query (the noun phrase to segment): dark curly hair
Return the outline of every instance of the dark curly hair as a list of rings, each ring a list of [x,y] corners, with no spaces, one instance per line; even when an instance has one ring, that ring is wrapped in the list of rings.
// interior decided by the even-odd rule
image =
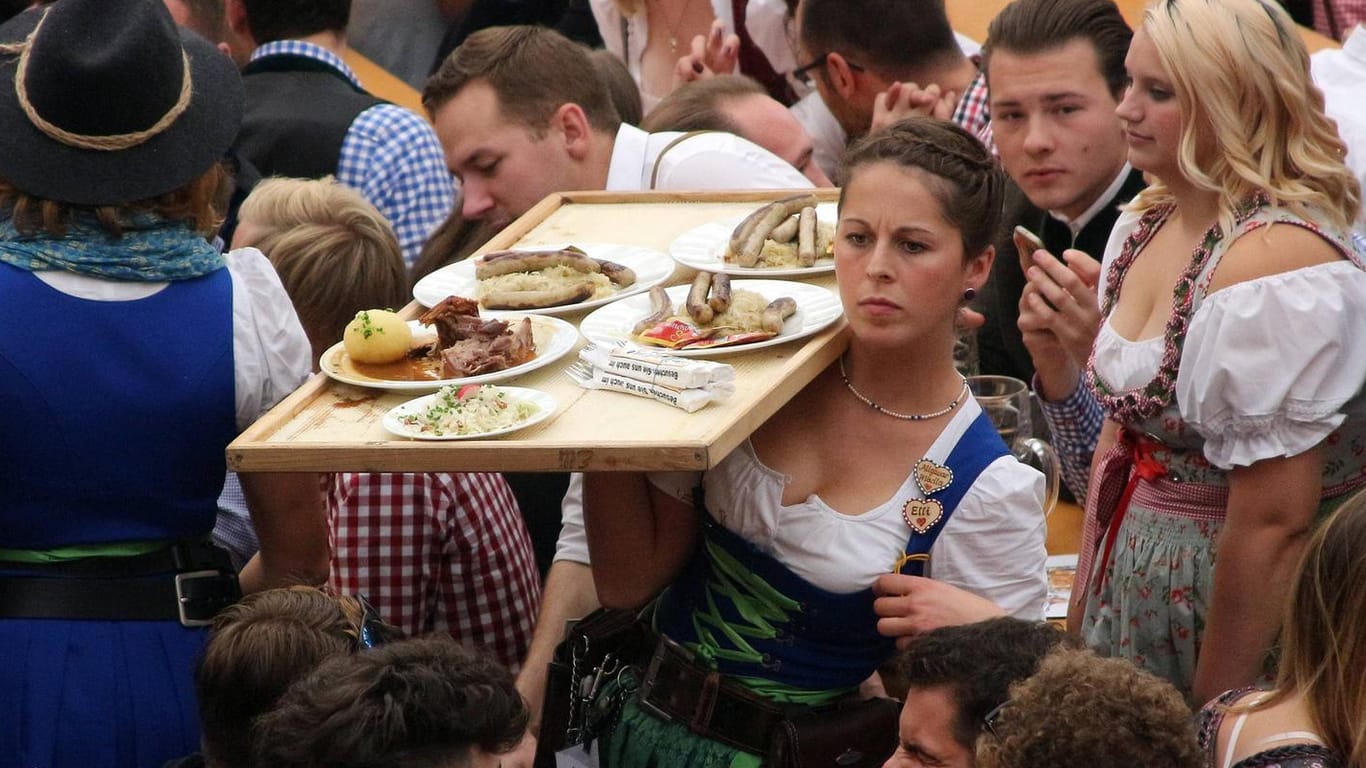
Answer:
[[[920,169],[936,180],[928,187],[941,206],[944,218],[962,233],[965,259],[975,256],[991,244],[1001,220],[1005,178],[995,159],[979,140],[955,124],[926,117],[918,117],[905,120],[858,140],[844,154],[840,176],[846,189],[859,167],[879,162],[891,162],[908,169]],[[844,199],[842,190],[840,203],[842,209]]]
[[[1125,659],[1099,657],[1088,650],[1058,650],[1045,659],[1034,676],[1013,686],[1009,700],[992,722],[990,731],[978,741],[976,757],[978,768],[1095,768],[1099,766],[1142,766],[1146,768],[1200,768],[1202,761],[1191,712],[1181,695],[1172,685],[1142,670]]]
[[[1004,617],[969,624],[944,627],[915,637],[897,659],[900,672],[913,688],[948,686],[958,709],[954,724],[954,738],[965,747],[971,750],[981,729],[984,716],[1007,698],[1009,686],[1032,675],[1044,657],[1059,646],[1076,646],[1076,641],[1052,625]]]
[[[520,742],[527,728],[528,711],[509,671],[485,653],[456,644],[449,636],[437,635],[394,643],[357,654],[331,658],[291,688],[281,699],[276,710],[260,718],[254,731],[256,764],[276,768],[430,768],[467,763],[473,746],[493,755],[508,752]]]

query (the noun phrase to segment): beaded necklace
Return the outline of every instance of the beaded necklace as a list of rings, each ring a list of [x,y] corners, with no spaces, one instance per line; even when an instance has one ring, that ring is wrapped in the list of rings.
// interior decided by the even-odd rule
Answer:
[[[957,397],[945,407],[933,412],[922,414],[904,414],[882,407],[858,391],[851,382],[846,373],[843,354],[839,360],[840,374],[844,383],[851,393],[861,402],[877,412],[897,419],[909,421],[919,421],[933,419],[944,415],[954,410],[969,393],[969,386],[966,378],[962,378],[962,387]]]

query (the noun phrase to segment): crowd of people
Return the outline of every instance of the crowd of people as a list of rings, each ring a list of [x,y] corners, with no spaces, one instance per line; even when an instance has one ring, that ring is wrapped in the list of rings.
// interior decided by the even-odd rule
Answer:
[[[0,531],[0,763],[24,766],[546,766],[560,748],[600,766],[1085,766],[1366,768],[1366,491],[1366,114],[1366,38],[1348,1],[1155,0],[1132,28],[1113,0],[1013,0],[975,42],[953,30],[941,0],[375,0],[61,0],[0,5],[0,325]],[[575,190],[800,190],[840,185],[833,255],[849,346],[714,468],[703,473],[226,472],[226,444],[306,380],[358,310],[406,305],[414,281],[473,252],[552,192]],[[1027,381],[1085,519],[1066,629],[1046,623],[1044,476],[1014,457],[969,389],[968,371]],[[420,89],[423,115],[374,96],[346,62],[352,44]],[[1297,20],[1346,40],[1310,58]]]

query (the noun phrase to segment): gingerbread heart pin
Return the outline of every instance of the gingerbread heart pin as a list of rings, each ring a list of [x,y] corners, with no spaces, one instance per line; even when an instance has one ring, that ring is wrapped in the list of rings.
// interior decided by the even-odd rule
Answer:
[[[922,458],[915,464],[913,474],[917,486],[923,495],[929,496],[950,486],[953,480],[953,473],[951,469],[926,458]]]
[[[944,512],[943,505],[936,499],[914,499],[906,502],[902,511],[903,518],[910,527],[917,533],[923,535],[942,519]]]

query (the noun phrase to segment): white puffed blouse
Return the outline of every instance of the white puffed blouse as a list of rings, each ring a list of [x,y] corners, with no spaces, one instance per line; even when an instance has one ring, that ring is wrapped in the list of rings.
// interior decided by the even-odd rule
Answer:
[[[1346,259],[1241,282],[1206,295],[1198,304],[1187,331],[1175,386],[1178,415],[1204,438],[1204,455],[1213,465],[1225,470],[1270,458],[1296,455],[1315,447],[1349,419],[1358,424],[1366,422],[1366,270]],[[1097,374],[1113,388],[1126,390],[1145,385],[1157,374],[1164,349],[1162,336],[1134,342],[1118,335],[1107,318],[1100,327],[1093,358]],[[1106,250],[1099,289],[1103,297],[1109,268],[1138,218],[1126,212],[1117,223]]]

